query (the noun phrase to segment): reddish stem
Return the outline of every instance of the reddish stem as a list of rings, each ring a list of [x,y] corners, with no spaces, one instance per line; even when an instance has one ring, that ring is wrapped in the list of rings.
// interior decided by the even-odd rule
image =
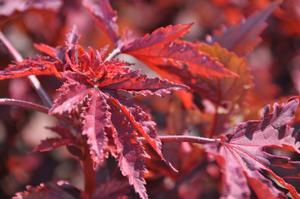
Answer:
[[[49,109],[47,107],[37,104],[30,102],[19,100],[7,98],[0,98],[0,105],[10,105],[17,106],[29,109],[33,109],[38,111],[41,112],[48,114]]]
[[[89,147],[86,140],[84,142],[85,153],[85,157],[83,161],[82,161],[84,173],[84,180],[85,186],[84,184],[85,193],[87,194],[87,198],[85,199],[90,199],[95,189],[96,185],[96,174],[93,165],[93,161],[91,158]]]
[[[216,139],[201,137],[196,136],[180,135],[168,135],[164,136],[159,136],[159,139],[163,142],[185,142],[201,144],[213,143],[217,143],[221,142],[221,139]]]
[[[42,87],[39,81],[35,75],[31,75],[27,77],[31,83],[31,84],[35,89],[39,96],[47,107],[51,107],[52,106],[52,102],[50,98]],[[19,52],[15,49],[2,32],[0,30],[0,40],[5,46],[17,62],[19,62],[23,61],[23,59]]]

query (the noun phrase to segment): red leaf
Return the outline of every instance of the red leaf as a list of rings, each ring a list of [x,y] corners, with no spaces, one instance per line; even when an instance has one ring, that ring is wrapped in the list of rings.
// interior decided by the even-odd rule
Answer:
[[[128,109],[117,100],[115,98],[111,98],[109,99],[113,105],[122,111],[133,127],[140,135],[140,136],[144,137],[146,141],[161,158],[162,160],[166,160],[163,157],[161,150],[161,144],[159,140],[156,140],[152,138],[149,134],[145,132],[142,125],[136,121],[134,117]]]
[[[16,193],[13,199],[39,199],[44,198],[59,199],[63,198],[64,199],[75,199],[80,198],[81,192],[80,190],[75,187],[64,181],[60,181],[56,183],[53,182],[44,184],[45,183],[41,183],[39,186],[35,187],[28,186],[26,187],[27,191],[21,192]]]
[[[147,198],[143,175],[145,168],[143,161],[144,155],[144,150],[140,139],[141,135],[164,162],[166,162],[161,151],[161,143],[155,131],[155,124],[151,121],[149,116],[138,107],[128,103],[128,101],[133,94],[144,95],[161,95],[169,93],[174,90],[185,88],[185,86],[156,78],[152,79],[136,71],[132,71],[127,68],[128,64],[114,59],[109,61],[105,61],[106,50],[96,51],[90,48],[88,52],[77,43],[79,36],[73,31],[68,38],[65,46],[54,49],[44,45],[37,45],[38,49],[50,56],[49,60],[52,65],[56,67],[60,74],[64,83],[58,91],[60,95],[55,99],[54,104],[48,113],[73,119],[76,126],[78,121],[83,130],[82,134],[87,136],[87,141],[90,146],[90,151],[94,163],[97,167],[106,157],[106,152],[110,152],[115,157],[116,152],[110,149],[117,149],[119,165],[123,174],[128,177],[129,181],[142,198]],[[51,143],[53,146],[57,143]]]
[[[47,138],[49,139],[42,140],[40,144],[34,149],[34,151],[45,152],[50,151],[62,146],[68,145],[72,143],[73,143],[73,139],[69,138]]]
[[[75,25],[72,30],[72,31],[69,32],[66,37],[65,46],[61,47],[54,48],[45,44],[34,44],[34,47],[39,51],[61,62],[62,63],[66,61],[66,53],[70,53],[68,52],[71,51],[75,48],[76,48],[76,45],[78,45],[80,36],[76,27]]]
[[[248,186],[252,188],[259,198],[263,198],[267,195],[276,199],[284,194],[272,184],[272,181],[276,181],[283,187],[289,191],[294,198],[299,198],[299,195],[293,186],[289,184],[282,178],[273,171],[271,169],[273,159],[279,161],[290,162],[290,157],[288,156],[271,154],[272,149],[278,149],[292,151],[299,154],[300,143],[293,137],[293,129],[288,124],[293,120],[299,101],[295,99],[283,105],[274,104],[274,110],[271,114],[269,107],[265,107],[264,117],[259,121],[250,121],[240,124],[235,128],[234,132],[226,135],[227,139],[216,145],[208,144],[205,147],[207,151],[215,157],[223,172],[224,186],[224,197],[229,198],[250,198],[250,190]]]
[[[252,49],[260,43],[261,39],[259,36],[266,27],[267,23],[265,22],[275,9],[281,4],[282,0],[276,0],[268,6],[239,24],[228,28],[223,33],[219,35],[215,35],[212,40],[212,42],[217,42],[223,47],[238,54],[243,56],[247,54],[252,51]]]
[[[61,7],[62,3],[62,1],[60,0],[42,0],[44,1],[36,0],[2,0],[1,2],[0,11],[0,15],[8,16],[12,14],[16,11],[21,11],[19,12],[25,11],[25,10],[34,8],[37,9],[47,9],[51,10],[56,11]]]
[[[137,39],[130,43],[125,46],[123,46],[121,51],[135,56],[138,55],[147,55],[148,52],[153,50],[162,45],[173,42],[175,40],[185,35],[189,30],[191,26],[191,24],[179,24],[178,25],[174,25],[174,26],[170,25],[166,27],[162,27],[157,29],[150,34],[146,34],[144,37]]]
[[[132,125],[132,121],[129,120],[133,118],[128,116],[128,110],[124,113],[125,111],[119,112],[119,107],[116,106],[116,100],[112,99],[113,103],[110,105],[111,109],[114,114],[112,114],[112,122],[115,128],[113,131],[113,137],[118,153],[118,158],[119,166],[121,170],[123,175],[128,177],[129,183],[134,186],[135,191],[139,194],[142,199],[148,199],[145,186],[146,182],[144,178],[144,173],[146,169],[144,163],[144,159],[145,153],[142,144],[137,139],[137,135],[136,128]]]
[[[156,139],[159,144],[160,142],[157,136],[156,125],[156,124],[152,119],[151,115],[143,110],[142,108],[137,105],[133,104],[129,105],[128,104],[126,105],[131,113],[134,117],[137,122],[141,124],[144,130],[151,138]]]
[[[97,20],[102,30],[106,32],[108,36],[109,36],[116,46],[118,45],[119,36],[119,32],[117,22],[117,15],[115,11],[112,8],[109,2],[109,0],[83,0],[83,4],[92,14]]]
[[[123,47],[121,51],[128,54],[132,55],[143,61],[147,64],[154,70],[160,74],[160,66],[167,66],[171,71],[173,67],[181,69],[185,69],[189,71],[195,75],[210,77],[218,77],[235,76],[235,74],[223,67],[220,63],[213,59],[208,55],[199,51],[195,44],[185,41],[175,40],[187,33],[191,25],[176,25],[174,26],[168,26],[165,28],[160,28],[151,33],[146,35],[142,38],[134,40],[133,42]]]
[[[0,80],[6,79],[17,78],[23,77],[31,75],[58,75],[55,65],[52,60],[49,59],[44,57],[38,57],[34,59],[27,59],[21,62],[17,62],[14,64],[9,65],[5,70],[0,71]]]
[[[117,89],[124,90],[129,93],[142,95],[146,96],[147,95],[153,95],[162,96],[168,94],[169,94],[173,91],[184,89],[187,89],[187,87],[181,84],[177,84],[164,80],[162,80],[158,78],[149,78],[145,75],[141,75],[138,71],[128,71],[128,73],[119,75],[116,80],[112,79],[109,85],[105,86],[106,88],[113,89]],[[101,86],[101,84],[98,85]]]
[[[95,166],[97,166],[102,163],[105,157],[105,151],[107,147],[108,141],[107,134],[106,136],[105,128],[111,128],[112,124],[111,123],[111,114],[109,110],[110,109],[103,94],[99,91],[95,89],[91,89],[91,96],[88,103],[88,109],[84,115],[83,130],[82,134],[87,135],[88,139],[88,143],[90,146],[90,150],[92,158],[94,162]]]
[[[87,89],[84,85],[74,82],[72,83],[65,83],[58,91],[61,95],[57,98],[56,98],[53,105],[49,111],[50,114],[58,114],[69,113],[76,110],[80,104],[81,105],[86,102],[89,93],[89,89]]]
[[[69,53],[69,60],[67,64],[73,66],[71,67],[77,71],[71,72],[63,72],[62,75],[68,82],[59,89],[60,95],[55,101],[53,107],[49,110],[50,114],[58,114],[63,115],[66,113],[79,110],[81,105],[89,109],[91,105],[85,105],[86,100],[91,94],[91,89],[98,88],[101,95],[108,96],[115,106],[117,106],[129,119],[133,126],[141,136],[143,136],[150,145],[163,161],[165,161],[158,145],[159,140],[156,140],[150,137],[143,129],[142,125],[135,121],[135,119],[127,108],[116,99],[113,96],[121,91],[124,93],[133,94],[150,95],[160,95],[168,93],[173,90],[181,89],[186,87],[182,85],[172,83],[165,80],[160,80],[157,78],[151,79],[137,72],[131,71],[125,67],[125,63],[119,62],[116,60],[108,61],[104,62],[102,56],[95,56],[94,51],[86,52],[79,46],[77,49],[81,52],[77,52]],[[61,66],[62,69],[67,67]],[[94,139],[93,142],[97,142]],[[101,140],[100,143],[104,143]]]
[[[49,57],[57,58],[57,54],[56,49],[52,47],[45,44],[34,44],[34,47],[39,51],[45,53],[45,54],[51,56]]]
[[[159,67],[164,66],[171,68],[168,70],[172,70],[172,68],[181,69],[185,70],[189,72],[194,76],[215,77],[219,78],[224,77],[238,77],[238,75],[225,68],[222,64],[208,54],[199,50],[198,45],[189,42],[183,41],[176,41],[169,44],[156,49],[150,52],[147,52],[147,55],[139,55],[141,60],[145,60],[146,63],[151,63]]]

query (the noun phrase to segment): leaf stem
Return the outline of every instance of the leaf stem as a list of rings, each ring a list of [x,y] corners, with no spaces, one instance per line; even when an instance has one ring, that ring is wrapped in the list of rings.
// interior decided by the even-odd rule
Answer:
[[[119,48],[115,48],[107,57],[105,60],[106,61],[104,62],[109,61],[119,54],[120,53],[120,49]]]
[[[37,104],[34,103],[21,100],[12,99],[8,98],[0,98],[0,105],[12,105],[21,107],[31,109],[38,110],[36,111],[42,112],[48,114],[48,110],[49,110],[47,107]]]
[[[221,142],[221,139],[216,139],[201,137],[197,136],[179,135],[167,135],[163,136],[158,136],[161,141],[164,142],[185,142],[201,144],[213,143],[217,143]]]
[[[38,79],[35,75],[31,75],[27,77],[31,83],[31,84],[35,89],[39,96],[42,100],[45,106],[50,107],[52,106],[52,102],[50,98],[42,87],[39,80]],[[19,52],[16,50],[8,40],[4,34],[0,31],[0,39],[4,45],[15,59],[15,61],[19,62],[23,61],[23,59]]]

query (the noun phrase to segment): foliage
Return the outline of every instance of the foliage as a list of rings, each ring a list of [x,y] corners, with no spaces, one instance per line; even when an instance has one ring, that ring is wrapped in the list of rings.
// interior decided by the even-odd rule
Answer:
[[[44,10],[51,12],[63,13],[55,27],[61,27],[56,39],[35,39],[34,47],[40,54],[23,59],[1,32],[0,40],[16,60],[0,71],[0,80],[10,80],[9,85],[21,81],[12,93],[16,99],[0,99],[0,105],[14,105],[43,112],[56,119],[56,124],[46,128],[57,136],[43,139],[32,149],[35,153],[52,151],[60,153],[64,153],[56,148],[65,147],[75,160],[80,163],[84,181],[81,187],[66,181],[57,181],[57,177],[49,176],[48,182],[43,182],[35,187],[27,186],[25,191],[18,191],[13,198],[143,198],[210,198],[214,197],[229,198],[299,198],[300,168],[299,161],[300,153],[299,132],[297,128],[299,117],[297,111],[299,100],[296,93],[280,100],[275,100],[268,90],[274,85],[266,80],[260,84],[259,73],[250,60],[262,40],[262,31],[268,27],[266,21],[274,12],[280,22],[289,27],[288,35],[297,32],[286,21],[279,7],[295,3],[291,0],[266,2],[266,6],[250,16],[244,21],[222,30],[216,31],[204,41],[192,41],[182,38],[188,36],[196,25],[192,23],[182,23],[160,27],[141,37],[136,36],[134,28],[123,30],[126,18],[122,13],[123,6],[128,6],[125,1],[119,4],[108,0],[89,0],[75,1],[74,5],[67,1],[26,1],[22,3],[15,1],[4,1],[0,7],[0,15],[10,18],[17,12],[24,14]],[[25,100],[35,99],[26,86],[24,93],[21,88],[27,83],[21,79],[28,76],[28,79],[44,102],[49,102],[48,94],[55,98],[48,108]],[[69,25],[67,21],[76,18],[72,9],[78,12],[83,22],[96,23],[102,32],[100,36],[78,20]],[[213,1],[213,5],[229,12],[226,2]],[[47,87],[55,82],[56,93],[50,89],[44,90],[36,76],[43,80],[42,85]],[[32,171],[39,162],[33,163],[26,170]],[[38,13],[53,20],[52,14]],[[261,92],[259,86],[266,90],[267,99]],[[260,112],[260,108],[267,104],[273,103],[273,109],[268,105]],[[89,20],[86,13],[90,14],[95,22]],[[65,34],[65,30],[72,26],[72,30]],[[113,9],[116,5],[120,6],[118,12]],[[236,9],[236,15],[242,13],[240,9]],[[211,18],[207,26],[214,23]],[[204,6],[210,3],[201,3],[198,5]],[[45,25],[38,32],[47,29]],[[94,47],[85,47],[87,43]],[[139,5],[147,5],[141,1]],[[167,7],[168,1],[163,1]],[[258,118],[259,112],[263,117]]]

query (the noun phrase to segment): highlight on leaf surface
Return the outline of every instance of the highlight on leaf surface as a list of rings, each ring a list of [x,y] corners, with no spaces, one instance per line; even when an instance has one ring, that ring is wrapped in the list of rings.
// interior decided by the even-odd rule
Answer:
[[[251,189],[258,198],[272,197],[270,198],[287,198],[286,193],[280,187],[287,191],[289,195],[295,198],[299,198],[300,196],[294,187],[286,181],[289,176],[280,176],[274,171],[274,167],[283,168],[287,170],[299,167],[299,162],[292,160],[289,153],[294,153],[300,155],[299,147],[300,143],[297,137],[299,132],[294,130],[290,125],[295,116],[295,112],[299,104],[299,99],[292,99],[286,103],[280,104],[275,103],[273,106],[273,111],[272,113],[269,106],[265,107],[263,116],[261,120],[255,120],[242,123],[235,127],[234,131],[222,137],[222,141],[218,144],[207,144],[204,146],[206,150],[217,162],[222,170],[223,176],[223,198],[251,198]],[[285,167],[287,163],[290,167]],[[277,151],[283,151],[280,153]]]
[[[154,31],[150,34],[147,34],[143,37],[135,40],[127,45],[122,47],[121,52],[129,54],[139,59],[147,64],[152,69],[160,75],[163,69],[167,74],[174,70],[183,70],[200,76],[211,77],[234,77],[237,75],[223,67],[224,66],[208,55],[198,50],[197,47],[193,43],[179,40],[179,38],[187,33],[191,25],[185,25],[180,24],[173,26],[168,26],[164,28],[160,28]]]

